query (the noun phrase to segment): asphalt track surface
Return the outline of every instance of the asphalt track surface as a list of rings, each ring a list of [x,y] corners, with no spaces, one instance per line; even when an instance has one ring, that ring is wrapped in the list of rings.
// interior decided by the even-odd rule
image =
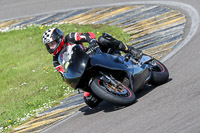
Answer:
[[[94,110],[86,109],[82,110],[75,115],[62,121],[46,130],[42,132],[57,132],[62,133],[66,132],[77,133],[92,132],[101,133],[103,132],[116,133],[120,132],[131,133],[199,133],[200,131],[200,81],[199,83],[200,76],[200,72],[199,68],[200,64],[200,47],[199,43],[200,41],[199,34],[200,34],[198,18],[195,18],[193,22],[191,19],[192,17],[188,14],[187,9],[181,9],[179,4],[170,5],[186,13],[187,20],[186,31],[188,39],[183,47],[165,62],[166,65],[170,73],[170,81],[167,83],[158,87],[152,88],[147,88],[137,94],[138,102],[128,107],[122,108],[110,105],[107,103],[102,103],[99,108]],[[87,6],[104,5],[116,3],[122,3],[122,0],[109,0],[111,1],[103,0],[59,0],[55,1],[47,0],[39,1],[41,0],[19,0],[1,0],[0,3],[1,6],[0,11],[0,20],[8,20],[12,18],[17,18],[26,16],[30,16],[47,13],[57,12]],[[175,1],[189,5],[198,12],[200,12],[200,0],[176,0]],[[123,3],[126,2],[131,2],[131,0],[123,0]],[[190,29],[193,24],[194,28],[198,27],[198,29]]]

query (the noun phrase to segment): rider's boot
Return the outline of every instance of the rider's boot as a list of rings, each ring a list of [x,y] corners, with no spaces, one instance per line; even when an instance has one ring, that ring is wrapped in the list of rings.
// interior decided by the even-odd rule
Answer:
[[[140,60],[142,56],[142,51],[133,47],[129,46],[127,47],[129,47],[128,50],[133,56],[134,57],[136,58],[134,59]]]
[[[118,47],[120,47],[118,49],[126,53],[130,53],[133,57],[139,61],[141,59],[142,55],[142,51],[131,46],[127,45],[120,41],[118,42],[120,42]]]
[[[95,95],[95,94],[84,91],[84,100],[87,105],[91,108],[93,108],[99,105],[99,103],[103,100],[99,98]]]

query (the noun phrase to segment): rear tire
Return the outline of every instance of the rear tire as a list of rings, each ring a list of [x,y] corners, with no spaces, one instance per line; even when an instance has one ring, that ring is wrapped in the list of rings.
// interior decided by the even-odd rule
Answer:
[[[109,83],[107,83],[100,79],[100,77],[95,77],[92,82],[91,84],[91,88],[94,93],[99,97],[104,100],[114,104],[120,105],[124,105],[126,106],[130,105],[134,103],[136,99],[134,92],[130,89],[126,87],[122,84],[120,82],[120,85],[116,88]]]
[[[155,85],[160,85],[165,83],[168,82],[169,78],[169,74],[168,70],[165,66],[164,64],[159,61],[155,59],[154,60],[156,64],[156,65],[152,67],[152,74],[150,82],[150,84]]]

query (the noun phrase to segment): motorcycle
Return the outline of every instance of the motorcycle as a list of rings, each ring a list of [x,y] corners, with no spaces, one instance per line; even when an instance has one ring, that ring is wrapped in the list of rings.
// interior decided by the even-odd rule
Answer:
[[[99,98],[114,104],[123,105],[127,106],[133,104],[136,100],[135,93],[141,89],[145,87],[145,85],[149,84],[154,85],[160,85],[167,82],[169,77],[168,71],[164,64],[152,57],[145,54],[144,53],[138,62],[131,54],[127,53],[123,55],[118,56],[107,53],[102,52],[98,46],[94,48],[89,49],[85,51],[82,49],[80,45],[71,45],[73,46],[68,46],[63,49],[60,53],[58,58],[60,63],[64,69],[64,81],[71,87],[75,89],[80,89],[80,88],[84,91],[91,92],[98,96]]]

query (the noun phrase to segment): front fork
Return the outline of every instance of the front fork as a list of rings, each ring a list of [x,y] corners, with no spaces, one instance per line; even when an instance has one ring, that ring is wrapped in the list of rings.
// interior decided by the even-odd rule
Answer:
[[[117,87],[119,83],[112,77],[107,75],[102,72],[98,72],[102,75],[100,79],[107,83],[109,83],[113,85],[115,87]]]
[[[101,75],[100,80],[104,81],[105,83],[109,83],[113,85],[115,87],[117,87],[119,83],[118,84],[118,80],[117,82],[113,77],[109,76],[106,74],[100,71],[99,74]],[[93,79],[92,78],[89,82],[88,86],[90,86],[91,83]]]

